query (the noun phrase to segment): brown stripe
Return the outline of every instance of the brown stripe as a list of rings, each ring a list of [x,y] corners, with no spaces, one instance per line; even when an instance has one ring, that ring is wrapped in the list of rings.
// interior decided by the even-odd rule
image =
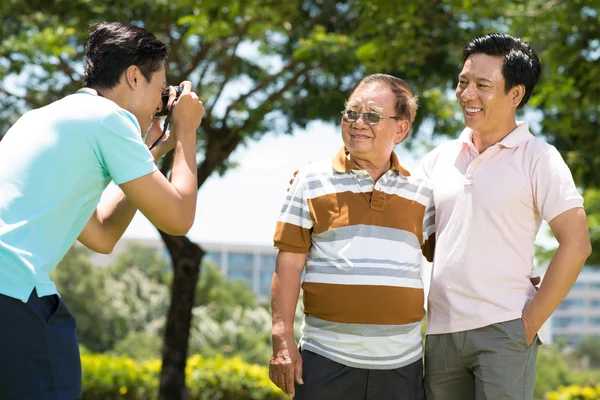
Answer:
[[[311,246],[311,231],[300,226],[284,222],[278,221],[276,225],[276,230],[274,236],[274,245],[281,250],[297,253],[308,253]]]
[[[304,312],[324,320],[343,323],[396,325],[407,324],[420,321],[425,316],[424,301],[424,293],[423,289],[388,286],[327,284],[323,283],[305,282],[302,286],[304,293]]]
[[[336,228],[361,224],[399,229],[411,232],[416,235],[420,243],[422,243],[422,230],[425,207],[415,200],[410,200],[397,195],[390,195],[376,190],[372,199],[369,193],[363,193],[343,192],[325,195],[312,199],[308,199],[308,205],[314,222],[313,233],[318,234]],[[372,207],[380,208],[383,200],[383,212]]]

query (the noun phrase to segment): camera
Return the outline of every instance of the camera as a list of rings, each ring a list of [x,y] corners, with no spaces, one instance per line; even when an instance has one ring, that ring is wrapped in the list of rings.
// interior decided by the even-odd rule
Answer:
[[[168,106],[168,102],[170,94],[170,87],[168,87],[163,90],[161,97],[162,99],[162,107],[160,111],[155,114],[155,117],[160,117],[167,116],[169,111]],[[178,99],[181,94],[183,90],[183,86],[177,86],[179,87],[175,87],[176,93],[175,101]]]

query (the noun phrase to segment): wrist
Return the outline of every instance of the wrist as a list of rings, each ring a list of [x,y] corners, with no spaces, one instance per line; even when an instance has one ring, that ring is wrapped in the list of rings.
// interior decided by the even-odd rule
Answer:
[[[282,323],[277,323],[279,324],[273,324],[272,331],[272,338],[275,340],[280,340],[293,339],[294,335],[293,324],[290,326],[288,326]]]

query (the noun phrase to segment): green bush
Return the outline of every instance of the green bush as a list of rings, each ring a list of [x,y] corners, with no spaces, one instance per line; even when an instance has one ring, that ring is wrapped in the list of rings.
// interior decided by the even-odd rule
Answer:
[[[225,359],[219,356],[213,359],[205,359],[197,354],[189,358],[186,368],[186,376],[189,400],[275,400],[288,398],[268,379],[268,372],[265,367],[244,363],[240,358]],[[105,355],[88,353],[84,351],[82,355],[83,379],[83,400],[112,400],[117,399],[140,400],[152,400],[157,398],[160,369],[161,364],[159,360],[150,360],[142,362],[138,362],[126,357],[112,357]]]
[[[573,385],[566,387],[560,387],[557,391],[551,392],[546,395],[546,399],[551,400],[600,400],[600,387],[588,386],[583,386]]]

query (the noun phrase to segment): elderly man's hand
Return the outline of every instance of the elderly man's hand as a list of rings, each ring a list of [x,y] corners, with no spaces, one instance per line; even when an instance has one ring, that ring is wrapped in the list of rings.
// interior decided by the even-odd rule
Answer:
[[[294,383],[303,384],[302,377],[302,359],[299,351],[292,336],[280,339],[275,337],[273,339],[273,352],[270,359],[269,368],[269,376],[270,380],[292,398],[295,394],[295,388]]]

